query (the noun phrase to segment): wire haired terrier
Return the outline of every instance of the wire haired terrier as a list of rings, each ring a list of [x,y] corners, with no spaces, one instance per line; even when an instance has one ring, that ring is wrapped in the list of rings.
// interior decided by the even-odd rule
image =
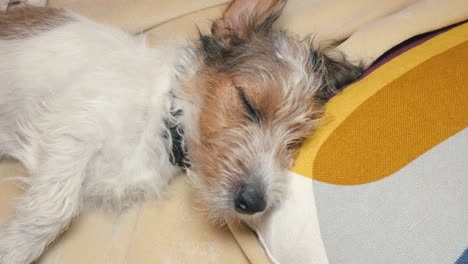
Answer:
[[[341,86],[357,77],[362,69],[345,60],[344,56],[330,48],[318,48],[309,40],[300,40],[294,35],[273,29],[272,25],[280,15],[286,0],[234,0],[229,4],[222,17],[212,23],[210,35],[203,35],[181,48],[150,48],[144,41],[110,26],[98,24],[66,10],[27,7],[15,8],[0,15],[0,156],[21,160],[31,177],[18,177],[25,185],[25,196],[16,204],[16,213],[0,227],[0,264],[24,264],[36,260],[51,242],[59,236],[80,213],[95,207],[125,208],[140,200],[158,197],[174,175],[185,169],[193,183],[198,203],[212,221],[219,224],[241,221],[254,221],[281,201],[287,181],[286,172],[292,165],[298,147],[316,128],[326,99]]]

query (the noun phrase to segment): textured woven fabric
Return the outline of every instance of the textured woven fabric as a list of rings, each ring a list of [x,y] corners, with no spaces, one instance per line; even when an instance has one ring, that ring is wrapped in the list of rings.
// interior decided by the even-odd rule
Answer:
[[[468,245],[468,141],[468,24],[463,24],[437,36],[397,56],[347,88],[328,103],[323,126],[303,147],[291,175],[292,182],[302,182],[294,186],[294,201],[288,200],[271,217],[258,227],[258,232],[276,260],[282,263],[325,263],[348,264],[382,263],[429,264],[456,263],[463,263],[462,254]],[[295,241],[298,243],[281,243],[277,241]],[[296,179],[299,175],[306,176],[300,180]],[[326,255],[325,259],[320,257],[322,252]],[[295,212],[302,212],[299,217]],[[318,249],[323,244],[323,250]]]

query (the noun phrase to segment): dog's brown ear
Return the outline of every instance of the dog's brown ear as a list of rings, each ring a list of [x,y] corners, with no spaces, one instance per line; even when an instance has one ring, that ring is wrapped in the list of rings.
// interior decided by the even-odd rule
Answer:
[[[315,95],[318,100],[325,102],[329,100],[334,95],[345,85],[357,79],[361,75],[363,68],[358,64],[354,64],[347,60],[345,55],[337,51],[333,53],[329,54],[318,51],[314,49],[310,49],[310,61],[313,72],[318,75],[318,77],[322,79],[322,84]]]
[[[243,43],[249,40],[254,33],[267,33],[271,31],[272,25],[279,17],[286,3],[286,0],[233,0],[228,6],[221,18],[213,22],[211,29],[213,35],[222,39],[226,45],[235,45]]]

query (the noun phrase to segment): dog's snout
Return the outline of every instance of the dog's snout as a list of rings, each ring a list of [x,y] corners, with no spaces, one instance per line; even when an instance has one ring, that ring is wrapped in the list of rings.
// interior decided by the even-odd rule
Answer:
[[[235,199],[235,208],[237,212],[244,214],[249,214],[249,215],[261,212],[266,208],[266,202],[263,191],[262,191],[257,188],[253,186],[247,185],[243,185],[239,190]]]

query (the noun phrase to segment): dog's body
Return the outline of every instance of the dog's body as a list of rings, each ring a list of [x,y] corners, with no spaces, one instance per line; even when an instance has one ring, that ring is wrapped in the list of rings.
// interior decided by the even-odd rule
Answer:
[[[194,181],[201,202],[210,216],[217,222],[255,219],[279,201],[286,181],[284,173],[291,165],[297,148],[315,127],[321,111],[320,99],[329,91],[357,76],[360,69],[344,61],[335,61],[284,33],[273,33],[271,27],[284,5],[284,1],[234,1],[221,19],[212,24],[213,36],[206,36],[182,49],[151,49],[146,46],[144,39],[138,39],[111,27],[98,24],[63,10],[27,10],[29,18],[35,15],[36,22],[11,25],[15,14],[0,16],[0,155],[15,158],[23,163],[32,176],[25,180],[28,187],[24,198],[17,204],[15,216],[0,227],[0,264],[28,263],[38,258],[44,250],[84,209],[103,206],[123,208],[138,200],[157,197],[186,160],[174,160],[174,144],[186,152],[192,167],[187,171]],[[185,132],[184,142],[174,142],[174,136],[180,136],[182,127]]]
[[[18,204],[16,220],[2,227],[0,242],[0,263],[26,263],[22,259],[24,252],[35,248],[34,258],[46,247],[35,241],[35,237],[46,235],[55,237],[62,228],[85,207],[93,207],[97,205],[128,206],[131,202],[144,197],[153,197],[160,192],[177,170],[169,161],[170,142],[166,135],[165,120],[171,120],[171,98],[169,92],[173,83],[174,69],[171,54],[176,51],[147,48],[142,40],[137,40],[118,30],[70,14],[70,20],[58,27],[24,39],[15,39],[0,42],[0,78],[2,85],[0,92],[0,154],[20,160],[32,176],[28,181],[29,188],[24,200]],[[49,218],[46,224],[37,221],[43,218]]]

